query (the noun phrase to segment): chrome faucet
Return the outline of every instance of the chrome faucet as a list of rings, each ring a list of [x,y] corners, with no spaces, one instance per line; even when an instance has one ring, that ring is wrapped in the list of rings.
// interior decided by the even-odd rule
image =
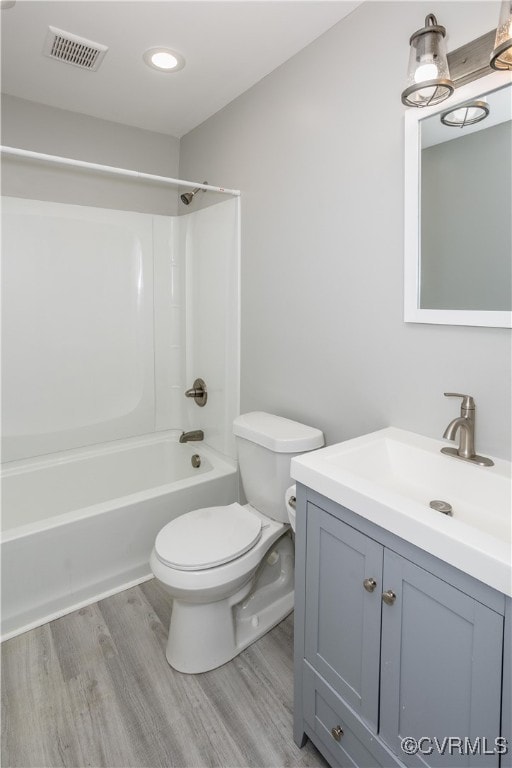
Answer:
[[[460,416],[452,420],[448,425],[443,435],[444,439],[455,440],[458,431],[459,434],[459,448],[445,447],[441,448],[442,453],[467,461],[484,466],[493,466],[494,462],[491,459],[475,454],[475,403],[472,396],[452,392],[443,394],[447,397],[462,397]]]
[[[179,443],[186,443],[190,441],[200,441],[204,440],[204,434],[203,430],[192,430],[194,431],[185,432],[183,431],[179,439]]]

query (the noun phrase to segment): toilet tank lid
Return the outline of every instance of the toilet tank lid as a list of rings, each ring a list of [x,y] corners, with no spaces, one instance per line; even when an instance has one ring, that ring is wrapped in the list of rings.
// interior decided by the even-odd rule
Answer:
[[[233,422],[233,432],[235,436],[244,438],[277,453],[298,453],[312,450],[324,446],[324,437],[322,431],[285,418],[263,412],[251,412],[238,416]]]

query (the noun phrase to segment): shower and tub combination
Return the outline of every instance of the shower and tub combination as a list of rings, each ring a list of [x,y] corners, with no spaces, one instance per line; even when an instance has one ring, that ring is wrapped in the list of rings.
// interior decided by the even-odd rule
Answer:
[[[168,522],[197,507],[230,504],[238,499],[237,464],[231,426],[239,411],[239,247],[240,209],[238,192],[18,150],[6,150],[28,161],[56,162],[168,185],[191,189],[189,204],[198,190],[226,193],[223,201],[179,216],[165,216],[13,197],[2,197],[3,306],[2,383],[2,634],[3,640],[151,577],[149,558],[158,531]],[[208,405],[198,409],[195,397],[184,397],[199,377],[207,383]]]

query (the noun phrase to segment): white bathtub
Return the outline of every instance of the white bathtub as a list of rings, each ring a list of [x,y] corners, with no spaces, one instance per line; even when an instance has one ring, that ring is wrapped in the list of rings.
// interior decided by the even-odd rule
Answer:
[[[171,431],[9,463],[2,469],[2,639],[6,639],[90,603],[150,578],[149,558],[156,534],[165,523],[197,507],[228,504],[237,499],[238,489],[236,464],[199,443],[179,444],[177,431]],[[194,453],[201,457],[201,467],[194,469],[190,459]]]

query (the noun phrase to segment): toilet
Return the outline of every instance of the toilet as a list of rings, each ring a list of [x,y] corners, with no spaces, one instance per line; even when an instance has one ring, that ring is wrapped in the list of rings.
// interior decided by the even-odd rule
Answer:
[[[166,525],[157,535],[150,561],[152,571],[173,599],[166,658],[173,668],[183,673],[199,673],[213,669],[227,662],[285,618],[293,610],[294,551],[284,494],[290,483],[290,461],[292,457],[323,446],[324,439],[321,431],[284,418],[262,412],[253,412],[236,417],[233,426],[243,487],[248,503],[198,509],[182,515]]]

